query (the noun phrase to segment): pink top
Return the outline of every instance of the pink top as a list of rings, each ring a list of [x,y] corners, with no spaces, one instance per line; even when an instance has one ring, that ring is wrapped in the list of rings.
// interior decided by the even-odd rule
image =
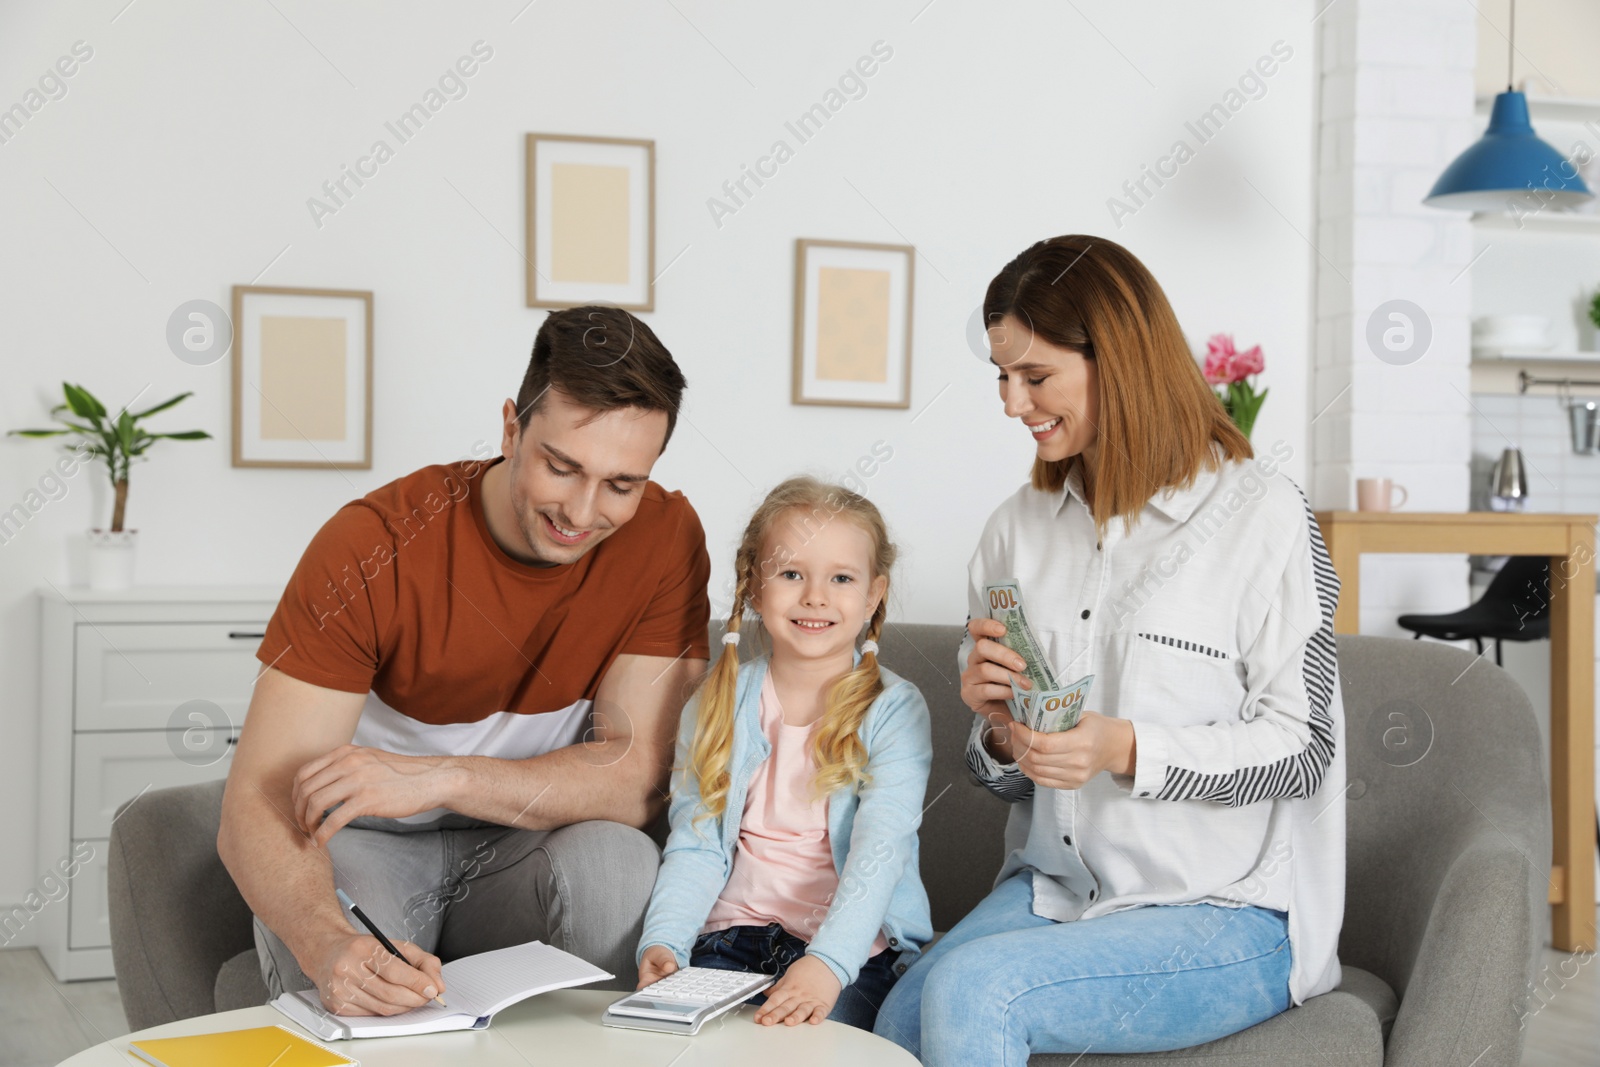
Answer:
[[[749,783],[731,876],[701,929],[702,934],[741,925],[763,925],[776,921],[789,933],[809,943],[823,922],[838,886],[828,829],[826,795],[812,799],[811,784],[817,770],[810,743],[816,724],[797,726],[786,724],[769,670],[764,680],[759,701],[759,723],[771,747],[771,755],[756,768]],[[874,956],[888,946],[880,930],[868,954]]]

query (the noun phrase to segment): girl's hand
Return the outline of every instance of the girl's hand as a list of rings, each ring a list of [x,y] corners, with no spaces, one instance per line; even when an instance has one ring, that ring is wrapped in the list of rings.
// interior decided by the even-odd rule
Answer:
[[[755,1022],[764,1025],[774,1025],[780,1022],[793,1026],[809,1020],[814,1026],[827,1019],[841,991],[840,983],[828,966],[815,957],[805,955],[796,960],[774,986],[766,992],[767,1000],[755,1016]]]
[[[646,948],[641,958],[636,989],[641,989],[674,973],[679,969],[673,953],[665,946],[657,944]]]
[[[1023,723],[1009,722],[1010,744],[1017,754],[1016,763],[1025,774],[1039,786],[1060,789],[1079,789],[1103,770],[1132,775],[1136,766],[1135,733],[1130,721],[1085,711],[1076,727],[1056,733],[1033,731]]]
[[[1029,679],[1021,673],[1027,667],[1023,657],[997,641],[1006,633],[1006,627],[998,620],[975,618],[968,621],[968,632],[975,642],[966,670],[961,676],[961,699],[973,712],[988,718],[993,728],[986,733],[985,742],[991,754],[1003,763],[1015,763],[1015,752],[1021,750],[1013,745],[1013,736],[1004,729],[1014,722],[1005,701],[1011,698],[1010,679],[1015,677],[1019,686],[1025,690],[1032,688]]]

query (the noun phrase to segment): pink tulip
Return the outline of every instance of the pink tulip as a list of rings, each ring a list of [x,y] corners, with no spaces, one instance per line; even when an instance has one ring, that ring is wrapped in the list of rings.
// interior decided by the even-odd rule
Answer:
[[[1259,344],[1244,352],[1237,352],[1232,335],[1219,333],[1212,336],[1207,343],[1207,353],[1203,370],[1204,379],[1211,385],[1226,385],[1242,381],[1248,377],[1262,372],[1264,368],[1264,356]]]
[[[1227,384],[1234,380],[1231,373],[1231,364],[1236,353],[1231,336],[1218,333],[1209,339],[1207,345],[1207,354],[1204,365],[1203,374],[1207,382],[1214,385]]]

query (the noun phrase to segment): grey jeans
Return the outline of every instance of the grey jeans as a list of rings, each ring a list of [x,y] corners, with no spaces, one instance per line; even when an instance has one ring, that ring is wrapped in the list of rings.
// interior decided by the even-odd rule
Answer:
[[[347,826],[334,835],[329,846],[336,887],[345,890],[391,940],[408,940],[446,961],[537,939],[574,954],[617,976],[590,988],[633,990],[637,975],[634,957],[661,855],[658,846],[643,832],[612,821],[585,821],[551,831],[531,831],[494,826],[405,832]],[[286,945],[256,917],[253,928],[264,980],[271,996],[314,987]]]

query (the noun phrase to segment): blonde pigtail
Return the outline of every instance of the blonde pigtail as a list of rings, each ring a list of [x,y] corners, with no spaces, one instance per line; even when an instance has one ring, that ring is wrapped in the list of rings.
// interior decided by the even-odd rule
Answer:
[[[725,810],[730,783],[729,762],[732,747],[737,691],[737,679],[740,663],[736,643],[723,643],[722,651],[701,689],[695,733],[690,752],[690,770],[696,775],[701,799],[701,810],[695,815],[695,821],[721,816]],[[727,623],[727,633],[738,634],[749,593],[749,574],[742,554],[736,565],[740,571]]]
[[[866,783],[870,776],[866,773],[867,753],[859,735],[860,728],[873,703],[884,690],[876,652],[868,648],[855,668],[837,681],[829,693],[826,712],[814,739],[814,753],[818,772],[813,784],[817,794],[823,795],[841,786]],[[866,639],[876,645],[887,617],[888,587],[870,619]]]

